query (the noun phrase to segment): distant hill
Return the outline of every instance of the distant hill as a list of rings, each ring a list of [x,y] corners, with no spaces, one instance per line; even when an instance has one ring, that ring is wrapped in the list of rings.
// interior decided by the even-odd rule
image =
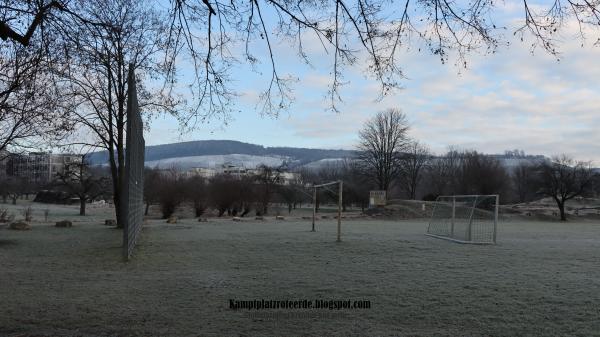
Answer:
[[[229,140],[202,140],[150,146],[146,146],[146,166],[150,167],[188,169],[196,167],[214,168],[226,163],[251,168],[264,164],[271,166],[276,166],[286,163],[290,168],[305,167],[311,169],[317,169],[332,165],[346,159],[355,157],[355,151],[285,147],[266,147],[259,145]],[[533,163],[548,159],[543,156],[537,155],[519,156],[500,154],[489,155],[499,160],[510,172],[522,162]],[[88,158],[93,165],[102,165],[108,163],[108,155],[106,151],[92,153]]]
[[[180,166],[181,168],[198,167],[209,167],[213,165],[218,165],[223,162],[231,162],[237,165],[242,164],[249,159],[247,166],[254,166],[261,163],[270,164],[286,161],[293,166],[298,166],[327,159],[349,158],[354,156],[354,151],[348,150],[337,150],[283,147],[268,147],[231,140],[202,140],[161,145],[147,146],[145,156],[147,166],[158,166],[162,167],[170,165]],[[108,151],[91,153],[88,158],[93,165],[101,165],[108,162]]]

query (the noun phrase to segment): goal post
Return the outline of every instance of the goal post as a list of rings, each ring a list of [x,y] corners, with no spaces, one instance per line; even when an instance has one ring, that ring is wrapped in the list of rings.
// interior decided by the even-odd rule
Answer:
[[[499,195],[452,195],[450,196],[439,196],[435,202],[426,235],[433,237],[461,243],[484,244],[495,244],[497,235],[499,198]]]
[[[315,232],[315,225],[317,206],[317,192],[319,188],[325,189],[337,195],[338,202],[337,217],[337,242],[341,242],[341,218],[343,198],[343,181],[340,180],[312,186],[313,190],[313,198],[312,203],[313,203],[312,226],[312,232]],[[336,192],[327,187],[337,185],[339,190]]]

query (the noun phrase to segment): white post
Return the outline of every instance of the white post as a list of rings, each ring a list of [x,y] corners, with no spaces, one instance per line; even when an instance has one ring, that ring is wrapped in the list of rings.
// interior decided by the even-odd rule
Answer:
[[[342,200],[343,186],[343,181],[339,181],[338,203],[338,215],[337,234],[337,242],[341,242],[341,220],[342,206],[343,198]]]
[[[499,195],[496,195],[495,211],[494,218],[493,239],[493,243],[496,244],[497,230],[498,217],[499,205]]]
[[[315,232],[315,225],[316,209],[317,195],[317,191],[316,187],[313,186],[313,205],[312,224],[312,232]]]
[[[454,237],[454,232],[455,218],[456,202],[456,198],[454,195],[452,198],[452,210],[451,227],[451,237]]]
[[[472,224],[475,207],[476,207],[477,203],[478,196],[476,196],[474,202],[472,206],[471,213],[469,218],[468,231],[468,236],[467,241],[472,241]]]

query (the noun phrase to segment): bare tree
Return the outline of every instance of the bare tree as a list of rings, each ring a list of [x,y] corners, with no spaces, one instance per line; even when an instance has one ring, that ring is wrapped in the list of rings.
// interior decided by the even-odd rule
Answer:
[[[61,97],[57,95],[51,76],[44,67],[45,61],[42,49],[25,48],[16,44],[7,44],[0,49],[0,153],[4,150],[19,151],[29,148],[39,148],[54,140],[58,140],[63,133],[71,130],[72,125],[67,120],[69,110],[64,108],[61,101]]]
[[[375,182],[380,190],[389,191],[392,181],[397,178],[400,171],[401,156],[401,152],[405,150],[409,140],[407,134],[409,127],[407,119],[404,113],[397,109],[390,109],[381,112],[366,122],[359,134],[358,156],[363,168],[363,172]]]
[[[0,22],[0,39],[19,44],[23,46],[30,46],[35,34],[39,27],[43,30],[47,24],[55,18],[50,14],[54,11],[68,11],[61,1],[38,1],[16,0],[5,0],[0,3],[0,12],[2,15]]]
[[[552,158],[550,162],[544,162],[538,166],[540,178],[539,182],[540,186],[539,193],[543,195],[551,197],[556,203],[559,209],[561,221],[566,221],[565,203],[569,200],[585,194],[591,189],[593,180],[596,178],[591,166],[591,162],[577,161],[570,157],[563,154]]]
[[[399,59],[403,49],[413,45],[427,46],[426,50],[439,57],[442,62],[448,62],[452,56],[458,66],[466,66],[467,55],[475,50],[493,53],[503,42],[501,36],[506,28],[496,24],[494,18],[497,2],[491,0],[463,2],[441,0],[425,1],[326,1],[278,0],[262,1],[198,0],[194,1],[172,0],[170,12],[172,17],[170,46],[173,54],[186,53],[195,56],[198,101],[206,115],[225,110],[233,93],[230,84],[230,69],[241,60],[252,67],[261,61],[255,50],[260,46],[267,50],[266,62],[270,78],[260,96],[262,111],[274,114],[287,108],[293,99],[290,86],[292,78],[281,72],[276,47],[282,41],[289,43],[296,51],[300,60],[310,64],[315,57],[304,47],[308,39],[318,40],[332,65],[328,98],[332,109],[337,111],[336,104],[340,99],[340,87],[345,83],[343,75],[345,68],[364,64],[365,72],[379,83],[381,97],[396,89],[404,78]],[[534,37],[533,49],[539,46],[553,55],[557,55],[555,35],[573,18],[579,25],[582,39],[584,26],[600,27],[600,4],[596,1],[551,1],[547,9],[524,0],[522,20],[514,29],[515,35]],[[242,56],[238,56],[232,50],[238,45],[242,45]]]
[[[427,179],[431,192],[430,196],[434,201],[436,196],[447,194],[458,194],[458,179],[460,172],[463,159],[464,151],[459,151],[456,147],[450,146],[447,152],[443,155],[432,158],[427,168]]]
[[[428,148],[417,141],[413,141],[408,144],[406,151],[403,154],[400,162],[401,170],[399,177],[401,186],[407,193],[409,198],[415,200],[417,189],[421,181],[427,164],[431,158],[431,154]]]
[[[458,194],[480,194],[484,195],[495,194],[503,194],[507,190],[509,179],[507,171],[497,159],[491,156],[479,153],[475,151],[464,151],[460,157],[461,159],[457,177],[456,178],[456,190]]]
[[[237,200],[236,191],[239,187],[234,178],[229,175],[224,174],[220,174],[212,178],[211,177],[208,187],[211,205],[217,209],[219,217],[229,210],[229,212]]]
[[[128,86],[127,79],[128,66],[131,65],[136,73],[136,85],[140,108],[144,113],[161,112],[172,112],[177,102],[166,88],[150,90],[147,80],[166,77],[164,65],[157,59],[164,45],[165,31],[164,18],[156,11],[147,7],[142,1],[126,0],[115,1],[104,0],[83,3],[82,14],[91,21],[99,23],[68,36],[70,59],[64,67],[56,67],[56,71],[61,77],[65,95],[69,95],[73,105],[77,107],[74,112],[76,121],[91,131],[94,138],[89,145],[98,144],[108,152],[112,180],[114,201],[118,226],[122,226],[121,211],[121,193],[125,171],[125,141],[127,90]]]
[[[536,175],[536,165],[532,163],[526,162],[522,162],[514,168],[511,175],[513,186],[517,199],[521,203],[531,201],[535,197],[537,190],[536,192],[535,182],[537,178]]]
[[[263,164],[258,167],[258,172],[255,178],[259,185],[258,191],[259,195],[260,209],[260,215],[264,215],[268,214],[268,208],[274,193],[276,192],[276,186],[282,183],[282,178],[283,166],[275,168]]]
[[[184,191],[187,200],[192,202],[192,204],[196,217],[202,216],[208,206],[208,202],[207,187],[206,182],[204,178],[199,176],[194,176],[189,178],[185,179],[184,184]]]
[[[304,196],[302,192],[304,188],[300,185],[294,182],[286,185],[277,185],[277,192],[283,201],[288,207],[288,214],[291,214],[292,210],[295,208],[296,204],[302,200]]]
[[[174,167],[167,171],[163,171],[158,178],[152,183],[157,185],[156,189],[157,195],[157,200],[160,206],[162,217],[166,219],[173,215],[178,207],[185,199],[184,187],[184,183],[179,176],[177,171]]]
[[[194,66],[194,77],[192,81],[197,108],[181,122],[187,125],[226,113],[232,109],[232,99],[236,94],[232,87],[234,67],[242,64],[258,72],[257,64],[263,61],[268,69],[269,80],[260,94],[261,110],[266,113],[275,114],[287,108],[293,100],[292,87],[294,76],[283,73],[279,63],[280,57],[276,46],[284,42],[297,52],[299,60],[309,64],[315,59],[326,55],[331,61],[331,79],[328,94],[331,108],[336,110],[336,104],[340,99],[340,87],[345,84],[343,75],[345,68],[360,65],[380,86],[379,98],[400,87],[400,81],[404,79],[400,61],[401,52],[410,46],[423,45],[428,52],[438,56],[443,63],[454,59],[458,66],[466,65],[467,55],[474,51],[492,53],[503,44],[505,27],[497,24],[495,17],[497,2],[490,0],[463,2],[441,0],[423,1],[333,1],[271,0],[267,1],[215,0],[171,0],[166,3],[159,1],[145,1],[144,6],[159,10],[167,24],[168,39],[163,49],[169,75],[165,83],[169,85],[179,72],[176,65],[180,59],[190,60]],[[36,36],[41,35],[54,48],[48,48],[49,53],[56,52],[70,40],[62,38],[80,27],[101,27],[104,23],[88,16],[89,0],[0,0],[0,36],[2,40],[29,46]],[[550,1],[546,7],[526,0],[522,2],[522,20],[512,28],[515,35],[533,37],[532,49],[540,47],[553,55],[559,54],[556,47],[562,28],[573,22],[579,25],[579,35],[583,40],[585,27],[599,28],[600,24],[600,4],[596,1]],[[323,52],[313,56],[305,46],[311,38],[321,44]],[[110,7],[111,2],[123,7],[124,0],[110,2],[101,1],[101,6]],[[266,56],[261,57],[261,49],[266,49]]]
[[[4,191],[3,196],[5,198],[7,197],[11,199],[13,205],[16,205],[17,201],[21,196],[25,194],[28,189],[30,185],[29,181],[25,178],[21,177],[9,177],[4,180],[4,186],[2,186]]]
[[[78,196],[80,204],[80,211],[79,215],[86,216],[86,203],[90,202],[99,197],[107,194],[110,189],[110,179],[101,173],[99,169],[91,168],[89,163],[85,159],[84,155],[81,162],[71,163],[65,167],[63,171],[57,174],[58,184],[66,189],[68,194]]]

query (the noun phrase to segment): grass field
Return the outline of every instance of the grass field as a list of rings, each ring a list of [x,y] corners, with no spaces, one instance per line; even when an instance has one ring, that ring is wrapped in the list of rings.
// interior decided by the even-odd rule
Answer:
[[[600,336],[600,224],[593,222],[526,222],[512,221],[500,223],[497,246],[462,245],[424,236],[427,221],[417,220],[390,221],[358,219],[344,221],[342,243],[335,243],[335,220],[321,220],[313,234],[308,220],[277,220],[238,222],[222,219],[199,222],[191,219],[168,225],[162,220],[150,220],[144,230],[132,261],[125,263],[120,258],[121,231],[100,225],[111,212],[106,208],[90,209],[91,216],[78,218],[76,206],[53,207],[49,221],[44,222],[39,209],[31,231],[0,230],[0,335],[21,336]],[[285,310],[273,311],[234,311],[229,308],[229,299],[326,299],[370,300],[372,308],[359,310]],[[65,218],[76,220],[73,228],[56,228],[50,223]]]

